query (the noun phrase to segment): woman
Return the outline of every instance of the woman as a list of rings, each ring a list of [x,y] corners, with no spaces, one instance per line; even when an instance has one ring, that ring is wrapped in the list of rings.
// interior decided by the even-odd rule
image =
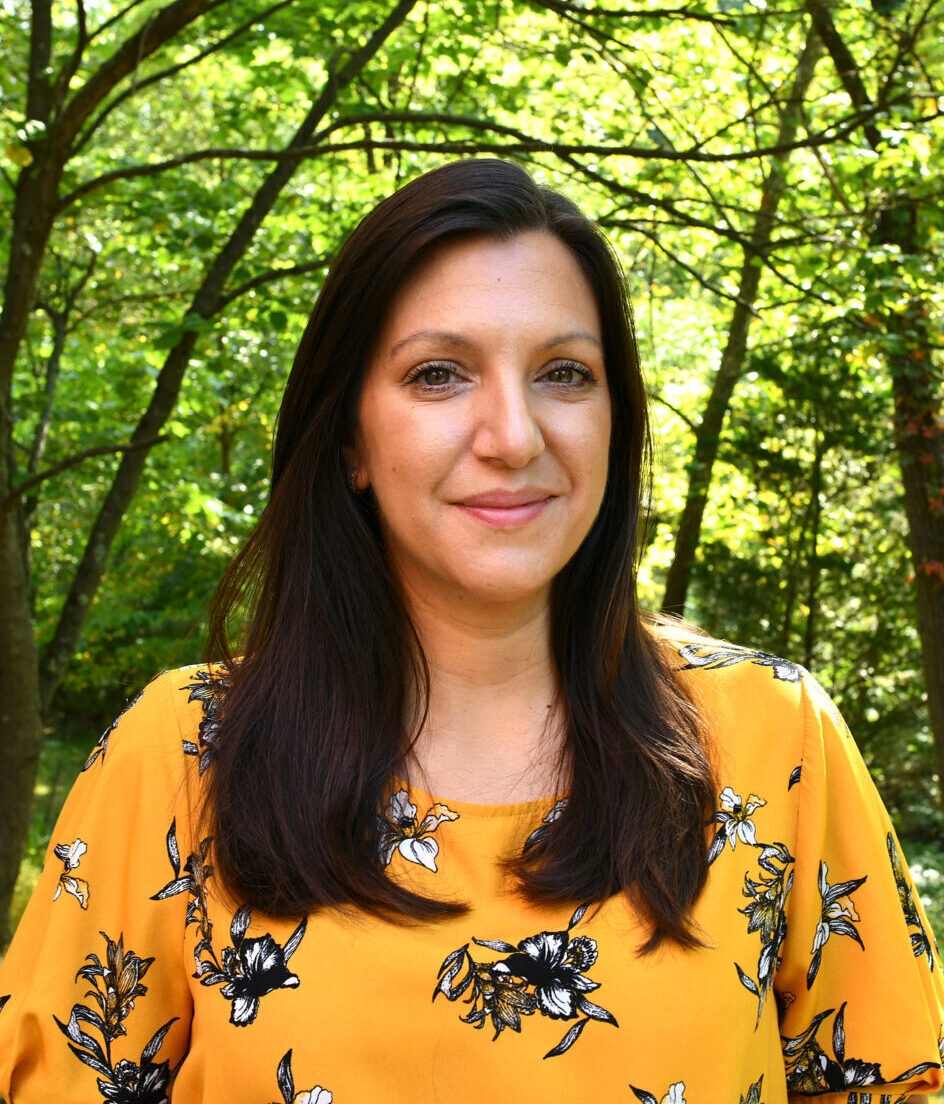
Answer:
[[[222,664],[161,675],[100,740],[63,811],[45,872],[0,976],[0,1090],[17,1104],[45,1101],[197,1102],[616,1101],[778,1104],[807,1095],[845,1104],[916,1097],[941,1086],[942,969],[884,812],[842,721],[816,683],[792,663],[642,620],[634,599],[634,553],[649,447],[643,387],[620,272],[603,240],[575,207],[508,163],[485,160],[451,164],[417,179],[371,212],[344,247],[324,285],[295,361],[279,419],[270,505],[218,592],[210,637]]]

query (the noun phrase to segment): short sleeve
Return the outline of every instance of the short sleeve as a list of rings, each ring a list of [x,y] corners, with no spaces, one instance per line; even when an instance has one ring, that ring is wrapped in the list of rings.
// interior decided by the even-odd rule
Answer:
[[[857,1104],[937,1091],[941,1086],[941,1047],[944,1013],[941,961],[888,816],[850,734],[832,702],[813,679],[805,679],[803,694],[803,755],[793,781],[799,789],[795,864],[787,908],[787,935],[775,984],[781,1015],[781,1034],[789,1092],[841,1104]]]
[[[188,971],[183,960],[187,894],[161,892],[185,875],[176,856],[189,846],[188,756],[184,755],[177,709],[180,672],[156,678],[107,731],[91,753],[64,806],[48,850],[43,872],[0,970],[0,1095],[12,1104],[85,1104],[92,1100],[165,1100],[175,1069],[186,1052],[191,1014]]]

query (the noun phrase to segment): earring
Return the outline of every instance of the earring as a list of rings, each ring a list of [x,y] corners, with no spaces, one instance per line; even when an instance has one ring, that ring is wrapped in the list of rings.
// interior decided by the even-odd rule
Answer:
[[[348,489],[352,495],[356,493],[356,489],[355,482],[358,470],[355,466],[346,470],[346,481]]]

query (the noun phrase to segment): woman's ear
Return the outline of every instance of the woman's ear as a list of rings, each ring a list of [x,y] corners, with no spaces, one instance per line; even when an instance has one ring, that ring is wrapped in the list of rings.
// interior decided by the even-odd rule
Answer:
[[[369,488],[370,482],[361,457],[361,451],[357,444],[355,435],[355,443],[342,445],[341,454],[347,485],[352,494],[361,494]]]

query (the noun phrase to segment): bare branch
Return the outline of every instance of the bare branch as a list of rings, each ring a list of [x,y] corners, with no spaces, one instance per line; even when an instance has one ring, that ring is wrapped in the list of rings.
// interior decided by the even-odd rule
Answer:
[[[121,21],[132,11],[136,8],[141,6],[147,0],[132,0],[127,5],[97,27],[89,36],[89,42],[91,42],[107,30]]]
[[[535,0],[540,5],[563,15],[570,14],[581,17],[597,17],[620,20],[643,19],[664,19],[689,20],[707,23],[718,26],[733,26],[736,22],[728,16],[715,15],[702,11],[696,11],[686,7],[674,8],[625,10],[578,6],[565,0]]]
[[[24,480],[13,488],[0,508],[5,511],[18,499],[23,497],[25,493],[38,485],[75,467],[92,457],[126,452],[138,449],[148,449],[169,440],[168,434],[123,444],[92,447],[74,455]]]
[[[692,264],[684,261],[663,243],[657,229],[651,229],[643,223],[631,220],[601,219],[598,224],[606,228],[620,227],[631,230],[648,240],[656,251],[664,256],[673,264],[686,273],[699,285],[720,299],[728,301],[735,305],[738,301],[737,296],[727,291],[701,274]]]
[[[811,16],[818,35],[832,58],[837,74],[853,105],[856,109],[863,112],[872,107],[872,101],[861,78],[858,67],[843,39],[838,32],[828,3],[823,0],[806,0],[806,8]],[[876,149],[880,142],[880,134],[874,122],[863,121],[862,128],[871,146]]]
[[[303,159],[311,156],[373,149],[397,152],[435,152],[462,155],[493,153],[500,155],[547,153],[563,156],[591,155],[599,157],[625,156],[643,160],[709,163],[737,163],[782,156],[801,149],[813,149],[842,141],[881,109],[871,107],[807,137],[746,150],[709,153],[699,149],[672,149],[656,146],[556,142],[529,136],[506,126],[474,118],[427,115],[420,113],[404,116],[377,114],[346,118],[328,130],[374,122],[438,122],[508,135],[517,139],[512,143],[485,143],[464,139],[417,141],[366,138],[336,143],[320,143],[316,134],[311,143],[278,150],[256,150],[228,147],[199,150],[162,161],[119,169],[87,181],[60,200],[58,213],[89,193],[117,181],[152,176],[190,164],[211,160],[273,161]],[[915,122],[926,122],[940,115],[938,111]]]
[[[67,94],[70,83],[79,68],[88,42],[87,21],[84,0],[76,0],[76,18],[77,30],[74,48],[68,60],[63,66],[55,82],[53,97],[57,109],[61,107]]]
[[[32,4],[30,37],[26,113],[26,118],[39,120],[45,124],[50,121],[51,101],[51,87],[49,77],[49,68],[52,51],[52,21],[51,0],[33,0]]]
[[[142,61],[153,54],[176,36],[183,29],[228,0],[174,0],[159,9],[133,34],[118,46],[114,53],[96,69],[66,105],[61,115],[59,140],[63,147],[70,147],[76,136],[91,114],[123,79],[136,71]]]
[[[698,427],[694,421],[676,406],[666,399],[662,393],[650,393],[650,398],[652,402],[663,406],[677,416],[680,420],[684,422],[693,433],[696,433]]]
[[[270,269],[256,276],[240,285],[220,298],[217,313],[221,312],[231,303],[245,294],[259,287],[280,279],[295,277],[319,270],[330,264],[332,257],[324,256],[310,262],[289,266]]]
[[[77,139],[74,147],[76,152],[82,149],[108,117],[117,107],[146,88],[175,75],[185,69],[197,64],[239,38],[258,23],[280,9],[291,4],[294,0],[279,0],[264,11],[255,14],[248,20],[201,51],[181,62],[152,74],[146,78],[137,80],[108,103]]]

